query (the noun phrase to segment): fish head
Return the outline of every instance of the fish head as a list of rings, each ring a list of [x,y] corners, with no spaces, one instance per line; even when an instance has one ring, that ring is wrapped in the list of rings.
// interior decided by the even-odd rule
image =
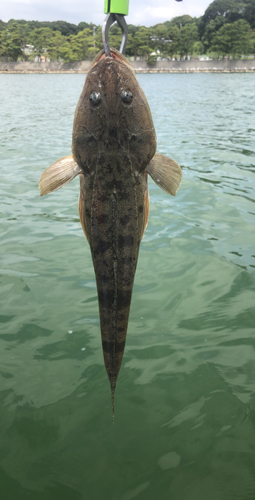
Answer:
[[[156,152],[156,136],[149,106],[146,98],[136,78],[134,71],[125,57],[115,49],[111,49],[111,55],[106,57],[103,50],[97,55],[87,75],[83,89],[75,112],[73,131],[73,154],[77,162],[86,174],[94,170],[98,160],[105,155],[121,155],[131,161],[138,173],[142,173]]]

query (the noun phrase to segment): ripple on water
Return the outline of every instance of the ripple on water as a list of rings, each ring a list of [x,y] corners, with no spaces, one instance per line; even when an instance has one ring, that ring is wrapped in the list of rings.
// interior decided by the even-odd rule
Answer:
[[[115,425],[111,426],[111,405],[109,385],[103,362],[95,279],[89,247],[83,235],[78,216],[79,184],[77,178],[64,189],[41,199],[37,186],[41,172],[55,160],[70,153],[73,116],[85,75],[1,75],[0,142],[1,146],[0,287],[1,408],[0,453],[2,490],[15,497],[42,497],[46,491],[49,498],[129,499],[138,497],[142,499],[204,500],[249,499],[255,498],[254,459],[255,433],[254,324],[255,259],[254,204],[255,197],[254,74],[196,74],[178,75],[151,74],[137,76],[149,100],[157,133],[158,151],[175,159],[183,169],[183,182],[175,198],[170,197],[150,180],[150,219],[141,247],[135,281],[126,347],[116,391]]]

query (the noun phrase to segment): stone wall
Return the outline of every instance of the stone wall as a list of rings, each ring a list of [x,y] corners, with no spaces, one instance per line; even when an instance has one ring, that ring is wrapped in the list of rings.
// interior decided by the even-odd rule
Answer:
[[[154,72],[166,72],[227,72],[232,72],[255,71],[255,60],[231,60],[225,59],[223,60],[217,60],[201,61],[197,60],[177,61],[157,61],[153,66],[148,66],[147,61],[135,61],[131,63],[136,72],[148,70]]]
[[[75,73],[77,72],[86,73],[91,65],[91,61],[85,61],[74,63],[50,62],[25,62],[20,61],[16,62],[0,62],[0,72],[3,73],[56,73],[61,72],[70,73]]]
[[[154,64],[149,66],[146,61],[132,61],[131,64],[136,73],[143,72],[172,72],[170,73],[181,72],[255,72],[255,60],[229,60],[221,60],[201,61],[197,60],[183,61],[158,61]],[[20,62],[0,62],[0,73],[86,73],[91,65],[91,61],[85,61],[73,63],[49,62]]]

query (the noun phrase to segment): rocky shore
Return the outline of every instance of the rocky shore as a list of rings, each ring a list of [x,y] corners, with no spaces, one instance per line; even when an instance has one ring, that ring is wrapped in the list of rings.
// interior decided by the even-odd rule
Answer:
[[[231,60],[225,59],[223,60],[214,60],[202,61],[198,60],[180,61],[158,61],[152,65],[148,65],[147,61],[131,61],[131,65],[136,73],[199,73],[201,72],[206,73],[213,72],[222,73],[255,72],[255,59],[251,60],[241,60],[243,59]],[[30,74],[36,73],[40,74],[55,73],[68,73],[72,74],[79,73],[87,73],[92,61],[85,61],[73,63],[49,62],[20,62],[0,62],[0,73],[9,74]]]

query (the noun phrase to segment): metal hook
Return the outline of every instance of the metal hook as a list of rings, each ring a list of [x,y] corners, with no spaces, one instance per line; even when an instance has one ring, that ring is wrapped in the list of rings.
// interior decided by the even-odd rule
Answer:
[[[110,13],[108,13],[103,23],[102,28],[102,35],[103,43],[105,54],[106,56],[110,56],[110,49],[108,39],[108,32],[111,25],[112,25],[116,20],[122,31],[122,39],[119,51],[120,53],[125,54],[125,50],[127,42],[128,32],[128,30],[124,15],[120,14]]]

